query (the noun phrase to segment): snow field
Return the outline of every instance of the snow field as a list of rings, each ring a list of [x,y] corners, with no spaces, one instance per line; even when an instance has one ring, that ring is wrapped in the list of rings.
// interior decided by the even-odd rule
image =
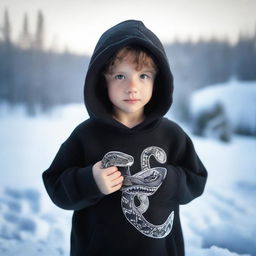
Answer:
[[[25,115],[21,107],[11,110],[6,105],[0,105],[0,143],[4,150],[0,150],[0,255],[10,256],[69,255],[69,237],[71,225],[71,211],[67,211],[57,208],[50,200],[44,188],[41,176],[43,171],[47,169],[61,144],[69,135],[76,125],[88,117],[83,106],[78,104],[58,108],[50,113],[32,118]],[[235,136],[230,143],[224,143],[209,139],[204,139],[190,135],[194,143],[197,152],[209,172],[209,176],[205,192],[201,197],[181,207],[181,218],[184,234],[186,251],[188,256],[219,256],[256,255],[256,215],[255,206],[256,184],[255,176],[256,172],[255,154],[256,150],[256,139],[251,137]]]

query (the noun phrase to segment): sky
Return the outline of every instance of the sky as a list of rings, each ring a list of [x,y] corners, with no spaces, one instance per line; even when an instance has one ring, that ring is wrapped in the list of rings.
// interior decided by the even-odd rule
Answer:
[[[12,39],[16,41],[22,28],[24,14],[27,13],[29,21],[29,29],[32,34],[35,33],[37,13],[40,9],[43,13],[45,22],[45,44],[46,48],[53,48],[60,51],[67,49],[75,53],[82,54],[86,53],[91,54],[99,38],[104,31],[121,21],[128,19],[138,19],[143,21],[146,26],[150,29],[165,43],[171,42],[178,38],[185,41],[188,37],[194,41],[201,37],[206,38],[210,38],[214,36],[218,38],[228,38],[232,43],[236,42],[240,32],[250,34],[255,33],[256,29],[256,0],[129,0],[125,1],[117,0],[76,0],[72,1],[68,0],[0,0],[0,27],[2,27],[4,18],[4,9],[8,9],[10,19],[12,27]]]

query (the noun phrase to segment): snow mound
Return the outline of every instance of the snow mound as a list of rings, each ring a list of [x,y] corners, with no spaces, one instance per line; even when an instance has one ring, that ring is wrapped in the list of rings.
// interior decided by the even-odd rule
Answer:
[[[68,246],[62,245],[65,238],[64,230],[67,223],[63,226],[62,222],[66,219],[62,216],[59,220],[56,215],[43,213],[42,209],[42,205],[40,201],[40,192],[34,189],[14,189],[9,187],[0,190],[0,254],[5,256],[9,255],[11,256],[18,255],[23,256],[34,255],[53,255],[51,256],[63,255]]]
[[[248,254],[238,254],[231,252],[227,249],[219,248],[215,246],[210,247],[212,248],[206,249],[195,249],[188,251],[187,255],[202,256],[251,256]]]
[[[233,130],[237,132],[254,135],[256,135],[256,81],[249,82],[239,81],[233,79],[228,82],[214,85],[200,89],[194,92],[191,97],[191,102],[190,106],[192,118],[196,118],[206,111],[210,114],[216,106],[222,106],[225,112],[225,115]]]

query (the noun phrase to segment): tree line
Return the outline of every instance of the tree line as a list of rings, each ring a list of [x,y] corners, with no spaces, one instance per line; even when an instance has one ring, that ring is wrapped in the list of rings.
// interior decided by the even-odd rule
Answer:
[[[222,40],[218,40],[214,38],[207,40],[202,39],[195,42],[188,40],[185,42],[181,42],[177,41],[171,44],[166,46],[167,53],[174,76],[175,88],[177,105],[177,112],[181,112],[182,117],[187,117],[188,113],[189,95],[195,90],[203,87],[220,83],[226,82],[232,78],[244,81],[256,80],[256,29],[254,35],[245,35],[241,34],[236,44],[231,44],[228,39]]]
[[[38,108],[44,111],[51,109],[54,105],[83,101],[83,89],[84,79],[89,61],[89,56],[83,55],[76,55],[66,51],[62,53],[58,53],[53,50],[46,50],[44,44],[45,31],[43,14],[39,10],[37,18],[36,31],[34,35],[29,32],[28,25],[28,18],[26,14],[24,16],[23,25],[18,42],[14,42],[11,38],[11,25],[7,9],[5,11],[3,25],[1,29],[2,38],[0,41],[0,57],[1,61],[0,70],[0,102],[6,102],[12,105],[17,104],[24,104],[30,114],[34,114]],[[178,40],[165,46],[172,71],[174,75],[176,103],[174,105],[182,118],[186,118],[188,111],[188,102],[189,96],[193,90],[209,85],[227,81],[232,77],[242,80],[256,80],[256,30],[254,35],[241,35],[239,39],[235,45],[230,44],[228,40],[218,40],[214,38],[207,40],[202,39],[195,42],[188,40],[182,42]]]
[[[38,110],[46,111],[59,104],[63,104],[71,102],[81,102],[83,99],[83,92],[82,88],[84,80],[84,76],[89,62],[89,57],[76,55],[66,51],[62,53],[58,53],[51,49],[46,51],[44,39],[45,38],[44,17],[41,11],[38,12],[36,30],[34,35],[29,32],[28,25],[28,18],[26,14],[24,16],[22,31],[17,42],[11,41],[11,24],[9,18],[8,11],[5,9],[3,26],[1,30],[2,34],[2,39],[0,42],[0,57],[1,61],[0,70],[0,101],[9,103],[10,105],[21,104],[25,105],[28,113],[34,115]]]

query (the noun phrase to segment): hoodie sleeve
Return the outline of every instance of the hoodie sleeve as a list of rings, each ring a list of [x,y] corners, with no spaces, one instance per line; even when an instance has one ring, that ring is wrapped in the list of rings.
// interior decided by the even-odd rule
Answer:
[[[203,193],[207,178],[207,172],[204,166],[196,153],[192,142],[190,138],[182,131],[184,135],[181,140],[179,144],[179,151],[177,159],[175,162],[167,165],[168,172],[167,176],[168,182],[168,193],[167,197],[173,200],[179,204],[184,204],[188,203]]]
[[[88,207],[96,203],[104,196],[99,190],[94,179],[92,172],[92,165],[83,166],[83,149],[79,144],[79,140],[74,138],[74,136],[70,136],[61,146],[58,152],[49,168],[43,173],[43,178],[44,184],[49,195],[52,201],[58,206],[65,209],[72,210],[79,210],[83,208]]]

